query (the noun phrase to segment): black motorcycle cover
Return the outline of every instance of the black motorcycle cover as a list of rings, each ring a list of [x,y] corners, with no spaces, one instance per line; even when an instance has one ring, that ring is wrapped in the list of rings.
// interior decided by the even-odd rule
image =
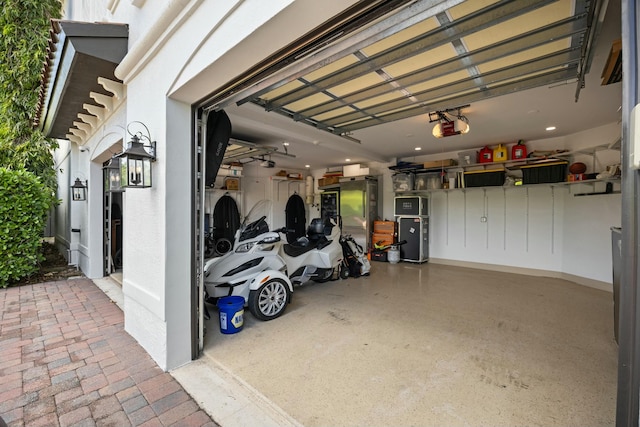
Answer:
[[[225,112],[222,110],[209,112],[206,127],[206,154],[205,177],[205,185],[208,187],[213,187],[231,135],[231,123],[229,118]]]
[[[288,200],[285,209],[287,234],[286,235],[287,241],[289,244],[296,242],[299,237],[305,236],[306,232],[306,212],[303,199],[297,194],[293,194]]]
[[[229,195],[225,193],[217,202],[214,208],[213,217],[213,230],[212,234],[215,240],[222,238],[228,239],[232,244],[236,232],[240,225],[240,214],[235,200]]]

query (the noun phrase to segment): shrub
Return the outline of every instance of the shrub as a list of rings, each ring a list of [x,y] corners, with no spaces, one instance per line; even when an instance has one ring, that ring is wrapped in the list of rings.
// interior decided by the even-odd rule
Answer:
[[[41,248],[42,244],[41,239],[48,211],[54,199],[47,189],[33,173],[23,170],[13,170],[0,167],[0,288],[4,288],[13,283],[38,271],[39,263],[42,259]]]

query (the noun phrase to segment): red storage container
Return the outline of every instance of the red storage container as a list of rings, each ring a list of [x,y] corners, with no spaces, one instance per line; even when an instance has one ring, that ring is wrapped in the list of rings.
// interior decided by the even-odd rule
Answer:
[[[487,146],[486,146],[480,150],[479,153],[478,157],[479,163],[488,163],[493,162],[493,150],[491,149]]]
[[[523,144],[521,139],[517,144],[512,147],[511,155],[511,159],[513,160],[524,159],[527,157],[527,150],[526,145]]]

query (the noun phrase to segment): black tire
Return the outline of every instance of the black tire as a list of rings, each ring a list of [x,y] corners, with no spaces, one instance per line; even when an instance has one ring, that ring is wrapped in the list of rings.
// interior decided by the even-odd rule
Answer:
[[[325,277],[319,278],[313,278],[312,280],[317,283],[325,283],[329,281],[336,280],[334,277],[334,274],[335,270],[330,271],[332,272],[325,272]]]
[[[264,321],[272,320],[280,316],[284,311],[290,299],[290,290],[286,283],[280,279],[271,279],[265,283],[257,290],[250,291],[248,307],[252,314],[258,319]]]
[[[230,251],[231,250],[233,245],[232,244],[230,240],[225,238],[221,238],[216,241],[215,246],[215,254],[219,255],[223,255]]]
[[[341,265],[340,268],[340,279],[347,279],[349,276],[349,271],[347,267],[343,265]]]
[[[214,257],[215,253],[215,239],[211,238],[212,237],[208,237],[206,238],[205,239],[205,252],[204,254],[205,258],[210,258]]]

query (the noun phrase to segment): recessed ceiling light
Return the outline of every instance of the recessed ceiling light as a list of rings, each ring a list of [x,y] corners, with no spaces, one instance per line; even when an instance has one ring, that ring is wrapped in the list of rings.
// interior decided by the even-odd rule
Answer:
[[[289,142],[285,141],[283,142],[283,146],[288,146],[291,144]]]
[[[420,151],[421,149],[421,147],[415,147],[415,151]]]
[[[351,162],[351,159],[350,158],[346,158],[345,161],[347,162]]]
[[[306,163],[305,168],[310,168],[310,166],[311,165],[307,164]]]
[[[545,129],[547,131],[551,131],[556,130],[556,127],[554,126],[550,126]]]

